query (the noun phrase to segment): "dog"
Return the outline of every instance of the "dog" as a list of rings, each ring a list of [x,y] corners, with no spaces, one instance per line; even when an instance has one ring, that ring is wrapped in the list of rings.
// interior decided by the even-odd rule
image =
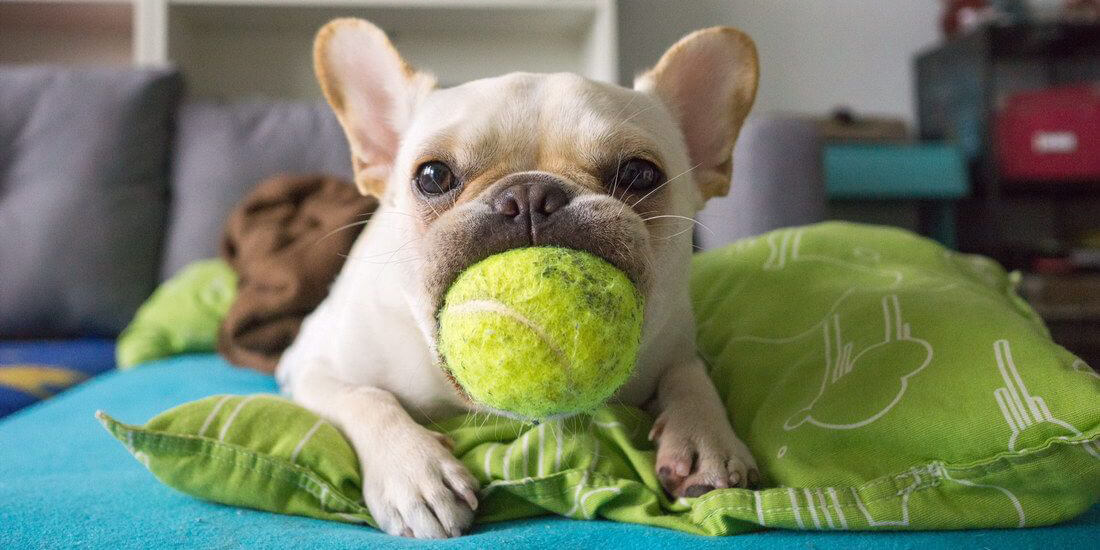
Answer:
[[[294,400],[334,423],[348,437],[362,464],[364,502],[382,529],[390,534],[422,538],[458,537],[473,521],[479,483],[452,454],[449,440],[418,423],[487,408],[471,401],[443,369],[436,351],[436,314],[448,286],[463,269],[488,256],[516,247],[551,245],[586,250],[625,271],[645,297],[645,322],[636,370],[614,396],[617,401],[646,408],[657,418],[649,437],[657,446],[656,469],[663,486],[673,497],[695,497],[717,488],[753,486],[760,480],[756,464],[746,445],[734,434],[724,406],[697,353],[689,281],[693,216],[709,198],[726,194],[731,181],[733,144],[757,94],[758,64],[754,42],[735,28],[717,27],[694,32],[672,46],[652,69],[636,78],[633,90],[568,74],[513,73],[440,90],[431,76],[406,65],[383,31],[362,19],[337,19],[320,29],[313,48],[317,78],[350,143],[356,185],[362,193],[379,197],[380,206],[356,241],[327,298],[308,316],[278,365],[278,383]]]

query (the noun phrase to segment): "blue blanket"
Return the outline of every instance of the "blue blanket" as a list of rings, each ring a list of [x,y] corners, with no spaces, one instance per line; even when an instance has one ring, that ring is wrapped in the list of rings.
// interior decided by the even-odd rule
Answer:
[[[251,547],[274,548],[486,548],[490,547],[631,548],[847,548],[1085,548],[1094,546],[1100,531],[1100,506],[1069,523],[1054,527],[1012,530],[894,533],[858,533],[769,531],[726,538],[705,538],[668,530],[600,521],[579,521],[550,517],[482,526],[466,537],[444,541],[425,542],[391,537],[370,528],[232,508],[195,500],[161,485],[100,428],[92,413],[101,408],[125,422],[141,423],[166,408],[212,394],[276,391],[272,378],[229,366],[215,356],[179,356],[131,371],[107,373],[57,397],[18,412],[0,422],[0,548],[170,548],[174,547],[219,548]]]
[[[115,367],[115,344],[113,339],[85,338],[70,340],[0,340],[0,417],[4,416]]]

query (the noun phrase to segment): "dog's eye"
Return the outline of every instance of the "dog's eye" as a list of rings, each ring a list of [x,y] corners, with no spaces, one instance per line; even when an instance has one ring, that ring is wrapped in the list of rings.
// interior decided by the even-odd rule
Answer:
[[[612,184],[612,189],[635,192],[644,192],[652,190],[664,181],[664,175],[656,165],[649,161],[638,158],[633,158],[619,166],[616,179]]]
[[[438,161],[430,161],[420,165],[417,169],[414,181],[417,188],[424,196],[437,196],[451,191],[456,185],[456,179],[452,171],[445,163]]]

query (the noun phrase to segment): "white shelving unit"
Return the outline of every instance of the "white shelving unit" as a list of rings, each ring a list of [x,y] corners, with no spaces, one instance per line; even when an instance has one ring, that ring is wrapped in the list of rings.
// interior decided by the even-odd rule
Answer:
[[[570,71],[613,83],[617,78],[616,0],[75,0],[0,0],[0,63],[129,64],[144,66],[176,65],[185,73],[192,96],[235,98],[253,96],[288,98],[320,97],[311,68],[311,42],[316,29],[332,18],[350,16],[365,18],[384,28],[409,63],[435,74],[443,86],[517,70],[543,72]]]

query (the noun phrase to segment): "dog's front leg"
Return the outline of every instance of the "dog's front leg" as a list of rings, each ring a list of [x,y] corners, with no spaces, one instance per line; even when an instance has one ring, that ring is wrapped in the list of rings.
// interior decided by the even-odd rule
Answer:
[[[295,400],[333,422],[347,436],[358,456],[362,475],[364,500],[372,515],[382,529],[389,534],[420,538],[442,538],[459,536],[471,524],[477,504],[478,483],[465,466],[453,456],[449,438],[418,425],[404,409],[393,394],[375,387],[347,384],[315,371],[303,374],[293,390]]]
[[[695,358],[687,363],[669,368],[659,381],[654,403],[657,418],[649,435],[650,440],[656,441],[658,449],[656,465],[658,477],[667,491],[675,497],[696,497],[717,488],[754,486],[760,481],[757,466],[748,448],[735,434],[719,396],[700,359]]]

